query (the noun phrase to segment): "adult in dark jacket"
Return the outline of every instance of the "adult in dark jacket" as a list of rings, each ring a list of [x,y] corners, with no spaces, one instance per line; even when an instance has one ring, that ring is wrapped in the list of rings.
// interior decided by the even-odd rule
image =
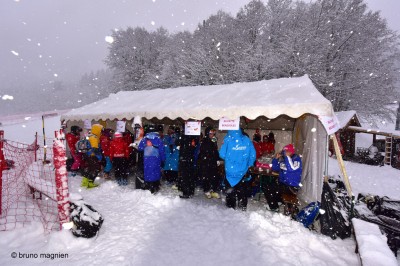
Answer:
[[[226,188],[227,188],[226,205],[230,208],[236,208],[236,199],[238,199],[240,208],[245,211],[247,207],[247,188],[248,182],[246,182],[245,177],[249,167],[253,166],[256,158],[256,153],[252,141],[239,130],[229,130],[227,135],[225,136],[223,144],[219,152],[220,157],[225,160]]]
[[[146,134],[139,144],[138,149],[139,151],[143,151],[144,172],[144,176],[145,188],[150,190],[152,194],[155,193],[159,190],[160,186],[161,172],[161,166],[165,159],[164,144],[160,138],[158,133],[153,131]]]
[[[195,154],[196,148],[199,143],[199,137],[197,136],[186,135],[182,135],[179,142],[179,165],[181,178],[178,186],[182,193],[181,198],[189,198],[194,195],[196,178],[195,171]]]
[[[220,198],[218,192],[220,189],[220,179],[218,173],[218,164],[219,156],[216,135],[215,137],[216,130],[210,127],[205,128],[205,134],[200,146],[200,151],[198,159],[200,163],[201,171],[203,182],[203,189],[206,197],[210,199],[211,198]]]
[[[291,144],[287,144],[280,153],[277,153],[272,161],[272,171],[279,172],[278,185],[273,184],[268,186],[264,191],[270,210],[276,211],[279,207],[278,202],[282,202],[282,194],[285,193],[297,193],[297,192],[301,185],[302,166],[302,162],[300,156],[295,153],[295,147]]]

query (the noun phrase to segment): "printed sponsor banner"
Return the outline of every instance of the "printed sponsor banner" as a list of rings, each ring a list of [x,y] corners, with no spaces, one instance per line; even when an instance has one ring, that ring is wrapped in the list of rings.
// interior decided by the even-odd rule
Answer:
[[[318,118],[321,122],[326,130],[328,135],[330,135],[334,133],[340,129],[339,121],[338,120],[336,116],[334,115],[333,117],[329,116],[318,116]]]
[[[185,122],[185,135],[195,135],[199,136],[201,132],[201,122],[193,121],[189,121]]]
[[[117,121],[116,128],[116,132],[121,132],[121,133],[125,132],[126,121]]]
[[[90,130],[91,128],[91,121],[89,119],[85,119],[87,120],[84,120],[84,129],[86,129]]]
[[[240,118],[233,119],[225,118],[224,117],[219,120],[219,130],[238,130],[239,128],[240,122]]]

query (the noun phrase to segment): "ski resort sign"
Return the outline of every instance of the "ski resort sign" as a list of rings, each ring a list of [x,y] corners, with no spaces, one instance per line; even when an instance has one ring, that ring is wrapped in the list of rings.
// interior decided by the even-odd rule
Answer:
[[[233,119],[225,118],[224,117],[219,120],[219,130],[238,130],[239,128],[240,122],[240,118]]]

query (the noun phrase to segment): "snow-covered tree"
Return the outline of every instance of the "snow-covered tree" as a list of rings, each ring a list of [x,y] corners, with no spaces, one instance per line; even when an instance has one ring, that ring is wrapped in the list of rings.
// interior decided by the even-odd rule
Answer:
[[[307,73],[321,93],[331,101],[336,111],[355,109],[361,114],[385,115],[384,105],[400,98],[394,87],[398,81],[399,42],[399,36],[389,28],[378,12],[370,12],[363,0],[318,0],[310,2],[286,0],[270,0],[265,3],[259,0],[252,0],[239,11],[235,18],[221,10],[203,21],[194,32],[179,32],[173,35],[162,29],[150,33],[142,28],[119,30],[112,33],[115,41],[111,44],[106,63],[114,72],[114,85],[119,90],[133,90],[198,85],[221,84],[252,81],[275,78],[300,76]]]

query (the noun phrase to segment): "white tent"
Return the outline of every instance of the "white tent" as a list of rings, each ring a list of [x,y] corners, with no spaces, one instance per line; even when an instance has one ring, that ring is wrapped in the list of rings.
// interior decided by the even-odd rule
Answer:
[[[223,117],[233,118],[244,117],[253,121],[248,122],[254,125],[262,124],[268,126],[268,122],[272,122],[275,126],[285,124],[280,130],[291,131],[293,141],[299,154],[303,156],[303,165],[302,187],[300,197],[307,202],[320,200],[322,189],[323,178],[326,174],[327,135],[336,132],[339,127],[331,103],[319,93],[307,75],[301,77],[222,85],[184,87],[169,89],[159,89],[140,91],[125,91],[112,94],[107,98],[71,111],[63,115],[60,119],[68,121],[96,120],[133,119],[136,115],[145,118],[162,120],[166,118],[173,120],[180,118],[184,120],[191,119],[202,120],[206,118],[217,120]]]

